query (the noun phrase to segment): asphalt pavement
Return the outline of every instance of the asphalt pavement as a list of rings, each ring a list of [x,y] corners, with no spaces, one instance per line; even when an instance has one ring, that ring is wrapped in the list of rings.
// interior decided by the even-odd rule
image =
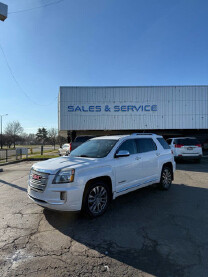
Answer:
[[[1,276],[120,276],[179,276],[208,277],[208,159],[204,159],[201,164],[187,163],[178,163],[174,182],[170,190],[165,192],[152,187],[144,188],[120,197],[113,201],[108,211],[103,216],[96,219],[87,219],[79,213],[63,213],[45,210],[32,202],[27,196],[27,179],[32,162],[24,162],[17,164],[4,166],[4,172],[0,172],[0,268]]]

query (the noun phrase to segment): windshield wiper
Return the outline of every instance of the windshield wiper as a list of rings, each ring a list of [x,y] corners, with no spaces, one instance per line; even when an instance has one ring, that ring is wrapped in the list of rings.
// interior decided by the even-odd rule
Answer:
[[[90,156],[86,155],[80,155],[75,157],[86,157],[90,158]]]

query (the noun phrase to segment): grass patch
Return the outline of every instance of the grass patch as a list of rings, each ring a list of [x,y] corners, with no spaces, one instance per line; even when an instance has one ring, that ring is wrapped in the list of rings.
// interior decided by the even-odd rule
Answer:
[[[39,160],[43,159],[47,159],[56,158],[60,156],[58,155],[31,155],[33,156],[29,156],[28,159],[32,160],[33,159],[41,159]]]

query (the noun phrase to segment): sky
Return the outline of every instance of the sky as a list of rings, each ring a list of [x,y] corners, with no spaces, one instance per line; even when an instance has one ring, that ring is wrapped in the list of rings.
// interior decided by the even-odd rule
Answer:
[[[208,0],[176,0],[172,1],[162,0],[17,0],[0,0],[0,2],[8,4],[9,10],[8,18],[4,22],[0,22],[0,114],[8,114],[3,120],[3,128],[9,122],[16,120],[20,122],[26,133],[36,133],[38,127],[57,128],[58,122],[58,102],[57,98],[60,86],[143,86],[166,85],[208,85]]]

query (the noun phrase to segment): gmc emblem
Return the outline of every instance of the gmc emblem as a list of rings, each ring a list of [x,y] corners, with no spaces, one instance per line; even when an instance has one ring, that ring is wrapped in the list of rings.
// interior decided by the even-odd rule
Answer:
[[[32,178],[36,180],[41,180],[42,176],[35,174],[33,174]]]

